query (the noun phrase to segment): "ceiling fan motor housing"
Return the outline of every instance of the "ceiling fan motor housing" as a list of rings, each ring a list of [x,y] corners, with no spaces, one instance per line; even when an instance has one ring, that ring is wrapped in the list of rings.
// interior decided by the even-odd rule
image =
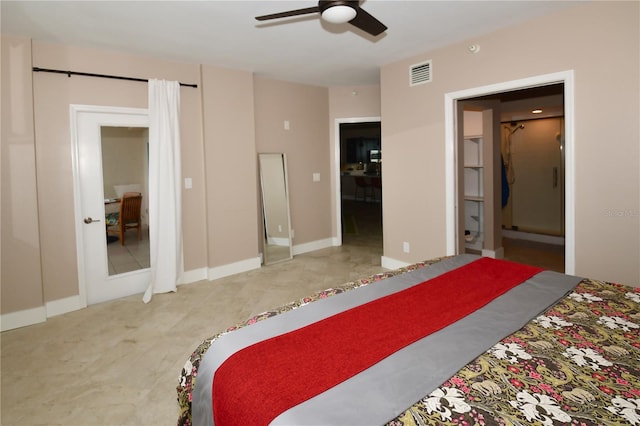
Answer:
[[[353,8],[355,11],[359,6],[359,0],[320,0],[318,3],[318,7],[321,14],[326,10],[332,7],[339,6],[347,6]]]
[[[342,24],[352,21],[357,15],[358,1],[336,0],[338,1],[319,1],[318,6],[319,11],[323,20],[331,23]]]

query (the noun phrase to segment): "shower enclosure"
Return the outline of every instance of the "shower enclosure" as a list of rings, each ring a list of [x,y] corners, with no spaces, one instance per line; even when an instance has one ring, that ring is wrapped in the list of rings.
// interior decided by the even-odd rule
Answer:
[[[503,227],[507,229],[554,236],[564,236],[564,121],[562,117],[554,117],[506,123],[502,123],[502,154],[505,165],[505,171],[509,186],[509,198],[503,210]]]

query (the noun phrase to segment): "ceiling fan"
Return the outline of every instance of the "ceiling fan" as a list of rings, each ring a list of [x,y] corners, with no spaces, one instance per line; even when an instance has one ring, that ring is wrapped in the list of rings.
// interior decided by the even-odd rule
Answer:
[[[316,13],[320,13],[323,20],[332,23],[348,23],[374,36],[378,35],[385,31],[387,27],[374,17],[360,7],[358,0],[319,0],[317,6],[255,17],[259,21],[269,20],[302,15]]]

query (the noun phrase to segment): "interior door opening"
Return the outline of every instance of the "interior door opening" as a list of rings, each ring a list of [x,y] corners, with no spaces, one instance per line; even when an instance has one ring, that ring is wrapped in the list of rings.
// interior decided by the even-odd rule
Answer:
[[[340,179],[339,189],[342,231],[342,245],[354,244],[361,245],[365,244],[371,247],[379,248],[382,254],[382,237],[383,233],[382,224],[382,164],[383,156],[381,144],[381,124],[379,120],[373,121],[339,123]]]
[[[501,200],[499,211],[489,214],[498,215],[495,222],[501,229],[501,242],[502,254],[505,258],[524,263],[532,264],[565,273],[565,124],[564,83],[554,84],[470,98],[463,101],[480,102],[494,100],[499,101],[500,130],[493,142],[499,144],[501,175],[500,184],[492,189]],[[495,218],[482,216],[487,210],[481,193],[478,197],[478,189],[469,189],[471,178],[482,172],[482,164],[472,164],[466,163],[464,167],[464,180],[458,183],[458,191],[466,192],[460,207],[470,219],[457,232],[465,232],[465,251],[482,252],[482,242],[475,237],[481,233],[476,229],[468,229]],[[477,140],[465,133],[463,151],[457,158],[462,158],[474,144],[467,144],[467,140]],[[469,196],[469,191],[475,191],[473,197]]]

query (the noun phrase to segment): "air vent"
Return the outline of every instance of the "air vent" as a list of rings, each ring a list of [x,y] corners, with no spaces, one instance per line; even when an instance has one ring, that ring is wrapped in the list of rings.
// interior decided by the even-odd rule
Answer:
[[[410,86],[431,82],[432,78],[431,65],[431,59],[422,63],[416,64],[410,66]]]

